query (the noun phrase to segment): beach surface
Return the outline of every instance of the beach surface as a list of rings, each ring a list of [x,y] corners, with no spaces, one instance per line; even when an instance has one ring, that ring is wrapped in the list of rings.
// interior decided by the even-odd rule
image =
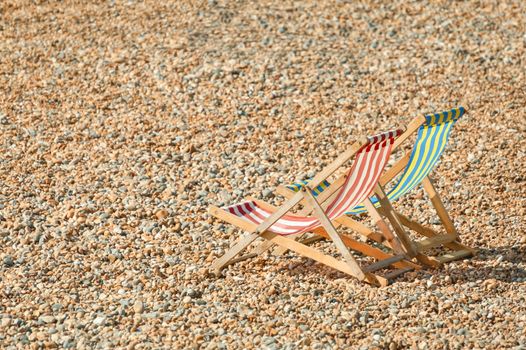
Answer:
[[[141,349],[332,349],[336,348],[385,349],[526,349],[526,1],[453,2],[377,1],[43,1],[9,0],[0,2],[0,348]],[[278,205],[284,200],[274,192],[277,186],[313,176],[361,136],[404,126],[417,116],[462,106],[468,111],[455,125],[446,151],[432,176],[464,244],[480,250],[476,257],[446,264],[442,269],[407,273],[386,288],[373,287],[293,253],[265,255],[227,267],[219,279],[208,273],[208,266],[244,233],[206,213],[209,205],[231,205],[251,195]],[[440,231],[436,214],[421,187],[394,204],[396,209]],[[318,242],[316,248],[332,250],[328,242]]]

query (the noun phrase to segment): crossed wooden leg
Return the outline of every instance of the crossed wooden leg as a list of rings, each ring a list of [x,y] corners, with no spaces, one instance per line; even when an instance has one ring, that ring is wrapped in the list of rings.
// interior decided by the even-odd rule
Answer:
[[[333,241],[339,253],[344,257],[344,261],[332,257],[293,239],[267,231],[256,233],[257,225],[247,221],[216,207],[211,207],[211,214],[235,225],[250,233],[240,239],[222,256],[212,264],[213,271],[218,275],[222,268],[235,262],[243,260],[256,255],[250,254],[239,258],[235,257],[259,237],[263,238],[267,241],[305,256],[366,282],[376,285],[387,285],[390,280],[408,271],[421,268],[420,266],[404,260],[406,255],[392,255],[346,236],[338,233],[314,197],[306,195],[307,199],[312,206],[315,214],[323,225],[314,231],[320,235]],[[351,248],[364,254],[373,257],[380,261],[362,268],[352,256],[347,248]],[[384,276],[377,275],[373,272],[391,265],[398,269]]]

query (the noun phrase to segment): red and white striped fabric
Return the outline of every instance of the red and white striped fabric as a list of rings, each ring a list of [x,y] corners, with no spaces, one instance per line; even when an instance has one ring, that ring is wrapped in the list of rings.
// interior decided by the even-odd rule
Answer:
[[[334,220],[361,203],[369,196],[377,182],[390,156],[394,140],[401,134],[403,130],[395,130],[368,137],[368,142],[356,153],[354,162],[349,170],[346,180],[340,191],[333,201],[326,209],[326,214],[330,220]],[[308,217],[286,214],[267,230],[282,235],[290,235],[310,231],[322,225],[316,217]],[[241,218],[259,225],[274,212],[259,207],[253,200],[226,207],[224,209]]]

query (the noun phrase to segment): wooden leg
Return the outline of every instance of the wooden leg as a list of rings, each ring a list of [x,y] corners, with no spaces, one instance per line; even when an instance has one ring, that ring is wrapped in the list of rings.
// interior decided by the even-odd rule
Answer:
[[[261,232],[267,230],[271,226],[282,216],[296,205],[303,200],[303,193],[299,192],[298,193],[294,193],[288,198],[287,202],[283,204],[279,209],[274,207],[271,209],[275,212],[261,224],[257,231]],[[258,246],[246,256],[252,256],[261,254],[272,247],[275,244],[269,241],[265,241]],[[258,202],[260,202],[250,197],[246,198]]]
[[[320,222],[325,229],[337,248],[340,253],[344,258],[353,272],[356,277],[361,280],[365,279],[365,275],[361,268],[353,257],[337,232],[336,229],[312,194],[310,189],[307,185],[304,188],[305,197],[309,204],[313,209],[315,214],[320,221]]]
[[[230,261],[232,259],[247,247],[255,240],[259,237],[259,232],[264,232],[269,228],[303,199],[303,193],[296,193],[295,195],[279,208],[260,224],[255,228],[251,225],[247,226],[247,222],[230,214],[225,211],[214,206],[211,206],[209,212],[216,217],[225,219],[225,221],[229,221],[235,225],[253,232],[240,240],[227,252],[213,263],[211,267],[217,275],[222,268],[226,266]]]
[[[405,248],[407,252],[410,257],[414,257],[417,253],[413,243],[405,230],[402,225],[384,191],[382,187],[378,184],[375,189],[375,192],[379,200],[381,206],[386,217],[387,217]]]
[[[288,250],[286,247],[282,246],[277,246],[275,250],[273,252],[275,255],[280,256],[284,255],[287,251]],[[304,234],[300,234],[296,235],[290,235],[289,238],[294,239],[298,239],[304,236],[302,235]]]
[[[383,243],[385,241],[385,237],[381,233],[373,231],[368,227],[360,222],[352,219],[348,216],[342,216],[334,221],[336,229],[340,225],[351,229],[355,231],[368,239],[379,243]],[[287,249],[280,246],[274,250],[274,254],[279,256],[284,254]],[[310,239],[309,238],[309,242],[313,242],[324,238],[322,237],[314,238]],[[257,247],[254,251],[254,253],[258,252]],[[265,242],[260,245],[263,246],[268,242]]]
[[[433,184],[429,176],[427,176],[422,181],[424,189],[428,195],[445,229],[448,234],[454,234],[457,236],[457,240],[459,240],[458,233],[453,223],[444,206],[442,201]]]
[[[391,231],[387,224],[383,219],[369,198],[364,201],[364,204],[373,221],[381,231],[386,239],[390,247],[398,254],[405,254],[405,253],[398,239],[394,235]]]
[[[412,230],[428,238],[417,242],[416,243],[418,254],[415,256],[420,263],[434,268],[439,267],[445,262],[475,255],[477,251],[458,242],[454,234],[440,234],[432,229],[424,226],[400,213],[396,212],[396,214],[402,224]],[[429,256],[424,254],[423,251],[430,247],[440,246],[441,245],[455,251],[439,257]]]
[[[342,187],[345,182],[346,176],[342,175],[336,180],[316,198],[321,207],[325,210],[327,206],[331,203],[334,198],[338,193],[338,190]],[[284,186],[278,186],[277,192],[282,195],[286,198],[290,198],[295,192],[289,189]],[[307,200],[301,202],[305,207],[297,214],[302,215],[307,215],[313,211],[309,204]],[[288,250],[281,246],[274,249],[274,254],[279,256],[284,254]],[[300,237],[298,236],[290,236],[293,237]]]
[[[342,261],[318,251],[292,239],[275,234],[271,232],[264,232],[258,235],[254,233],[242,238],[228,253],[234,253],[233,248],[236,246],[241,247],[254,236],[261,237],[273,243],[291,250],[303,256],[310,258],[328,266],[372,284],[383,286],[389,284],[390,278],[379,276],[370,272],[363,273],[364,277],[360,274],[356,274],[355,269],[352,269],[346,261]],[[345,235],[340,235],[341,238],[345,245],[366,255],[373,257],[378,260],[393,259],[392,255],[384,252],[377,248],[372,247],[364,243],[356,241]],[[236,216],[217,207],[210,207],[211,214],[223,220],[250,232],[254,232],[258,226],[253,223],[243,220]],[[214,264],[220,268],[224,267],[235,262],[241,261],[254,256],[252,253],[241,257],[234,257],[230,259],[221,257]],[[408,261],[397,261],[391,264],[403,271],[420,268],[421,267]],[[314,230],[316,234],[329,238],[331,238],[323,227]]]
[[[253,249],[250,253],[251,254],[259,255],[263,253],[269,249],[274,246],[274,243],[271,241],[266,240]]]
[[[322,253],[314,249],[292,239],[278,235],[272,232],[266,231],[260,234],[252,233],[241,239],[223,256],[215,261],[213,266],[217,271],[232,262],[238,260],[233,257],[245,247],[258,237],[260,237],[291,250],[303,256],[310,258],[328,266],[367,282],[379,285],[387,285],[388,281],[384,278],[370,273],[364,274],[358,265],[359,273],[356,273],[356,268],[351,266],[347,261],[342,261],[328,255]],[[244,230],[251,232],[255,232],[258,226],[253,223],[243,220],[236,216],[219,208],[212,206],[209,210],[211,214]]]
[[[424,226],[417,222],[402,214],[397,212],[397,216],[399,217],[402,224],[412,230],[426,237],[431,238],[440,236],[440,234],[432,229]],[[458,242],[452,242],[444,243],[443,245],[448,248],[454,250],[468,250],[472,252],[472,254],[476,254],[476,249],[471,248],[462,244]]]
[[[377,260],[382,260],[392,258],[394,255],[385,252],[380,249],[371,246],[366,243],[360,242],[352,238],[345,234],[340,234],[341,239],[347,247],[363,254],[374,258]],[[420,266],[409,261],[404,260],[393,264],[396,267],[401,268],[405,268],[410,267],[414,269],[420,269]],[[330,237],[325,230],[320,230],[316,232],[321,236],[330,239]]]
[[[338,191],[343,185],[346,179],[346,175],[342,175],[336,180],[325,190],[318,196],[316,200],[324,210],[333,200],[336,195],[338,195]],[[383,235],[372,231],[365,226],[346,217],[340,219],[346,223],[340,222],[337,219],[336,221],[363,234],[369,238],[381,243]],[[277,192],[287,198],[291,198],[296,192],[289,189],[284,186],[278,186]],[[306,199],[301,202],[305,207],[297,214],[302,215],[307,215],[313,211]],[[253,254],[264,251],[270,247],[266,242],[253,250]],[[288,249],[282,246],[278,246],[274,251],[274,254],[279,256],[284,254]],[[290,238],[299,238],[303,235],[291,235]]]
[[[381,243],[385,241],[385,237],[380,233],[374,231],[365,225],[359,222],[352,219],[348,216],[343,216],[343,217],[336,219],[335,222],[342,224],[342,225],[351,229],[355,231],[369,239]]]
[[[299,241],[303,244],[308,245],[312,243],[316,242],[320,240],[324,239],[326,238],[320,235],[319,235],[316,234],[309,237],[304,238],[306,239],[302,239]]]
[[[307,257],[340,271],[364,281],[377,285],[385,286],[389,283],[385,278],[369,273],[363,273],[361,269],[359,270],[361,273],[357,275],[352,267],[345,261],[339,260],[329,255],[324,254],[314,249],[292,239],[275,234],[271,232],[264,232],[261,236],[281,246],[283,246],[299,254],[299,255]]]

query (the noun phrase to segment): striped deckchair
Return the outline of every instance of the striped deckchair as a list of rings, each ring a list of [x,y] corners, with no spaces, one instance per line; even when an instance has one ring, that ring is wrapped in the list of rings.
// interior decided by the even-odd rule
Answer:
[[[270,242],[327,265],[361,280],[378,285],[387,285],[391,279],[403,273],[420,267],[406,260],[406,244],[410,243],[409,238],[399,235],[400,240],[390,230],[369,198],[377,186],[378,180],[390,156],[395,138],[403,133],[401,129],[366,138],[354,144],[308,183],[302,186],[303,191],[298,191],[279,208],[262,201],[250,198],[244,202],[222,208],[211,206],[209,213],[251,233],[242,238],[212,264],[213,271],[217,274],[227,265],[254,256],[250,254],[236,258],[243,250],[260,237]],[[366,203],[368,212],[376,218],[384,236],[396,255],[388,254],[379,249],[353,239],[349,236],[337,232],[332,220],[345,216],[346,212],[362,202]],[[316,199],[312,193],[312,189],[317,187],[354,155],[354,162],[346,173],[345,181],[330,202],[323,199],[323,192]],[[331,239],[344,260],[339,260],[288,237],[306,232],[312,232]],[[348,248],[379,260],[362,268],[351,254]],[[289,213],[299,203],[307,203],[313,210],[313,215],[309,216]],[[393,266],[396,270],[383,276],[373,272]],[[391,214],[392,208],[387,201],[380,202],[383,211]]]
[[[470,256],[474,254],[475,250],[461,244],[456,230],[430,178],[430,174],[439,160],[446,146],[452,127],[465,112],[463,106],[449,111],[418,117],[410,123],[407,129],[395,142],[393,148],[397,147],[417,130],[417,136],[413,149],[403,157],[380,178],[380,186],[384,186],[404,170],[398,181],[386,195],[389,201],[394,202],[422,183],[434,206],[447,234],[440,234],[399,213],[396,213],[401,223],[405,226],[429,238],[415,243],[415,249],[421,254],[425,251],[443,244],[454,252],[437,258],[426,256],[421,261],[433,266],[437,266],[445,262]],[[359,223],[348,218],[342,221],[342,224],[357,229],[362,233],[375,240],[383,238]],[[287,196],[298,190],[298,184],[278,188],[278,192]],[[360,204],[345,213],[350,216],[366,212],[366,205]],[[343,179],[338,179],[330,187],[326,185],[322,189],[336,191]],[[378,197],[373,197],[371,201],[377,208],[380,204]],[[302,181],[301,185],[308,184],[308,181]],[[315,196],[324,193],[318,191]]]

